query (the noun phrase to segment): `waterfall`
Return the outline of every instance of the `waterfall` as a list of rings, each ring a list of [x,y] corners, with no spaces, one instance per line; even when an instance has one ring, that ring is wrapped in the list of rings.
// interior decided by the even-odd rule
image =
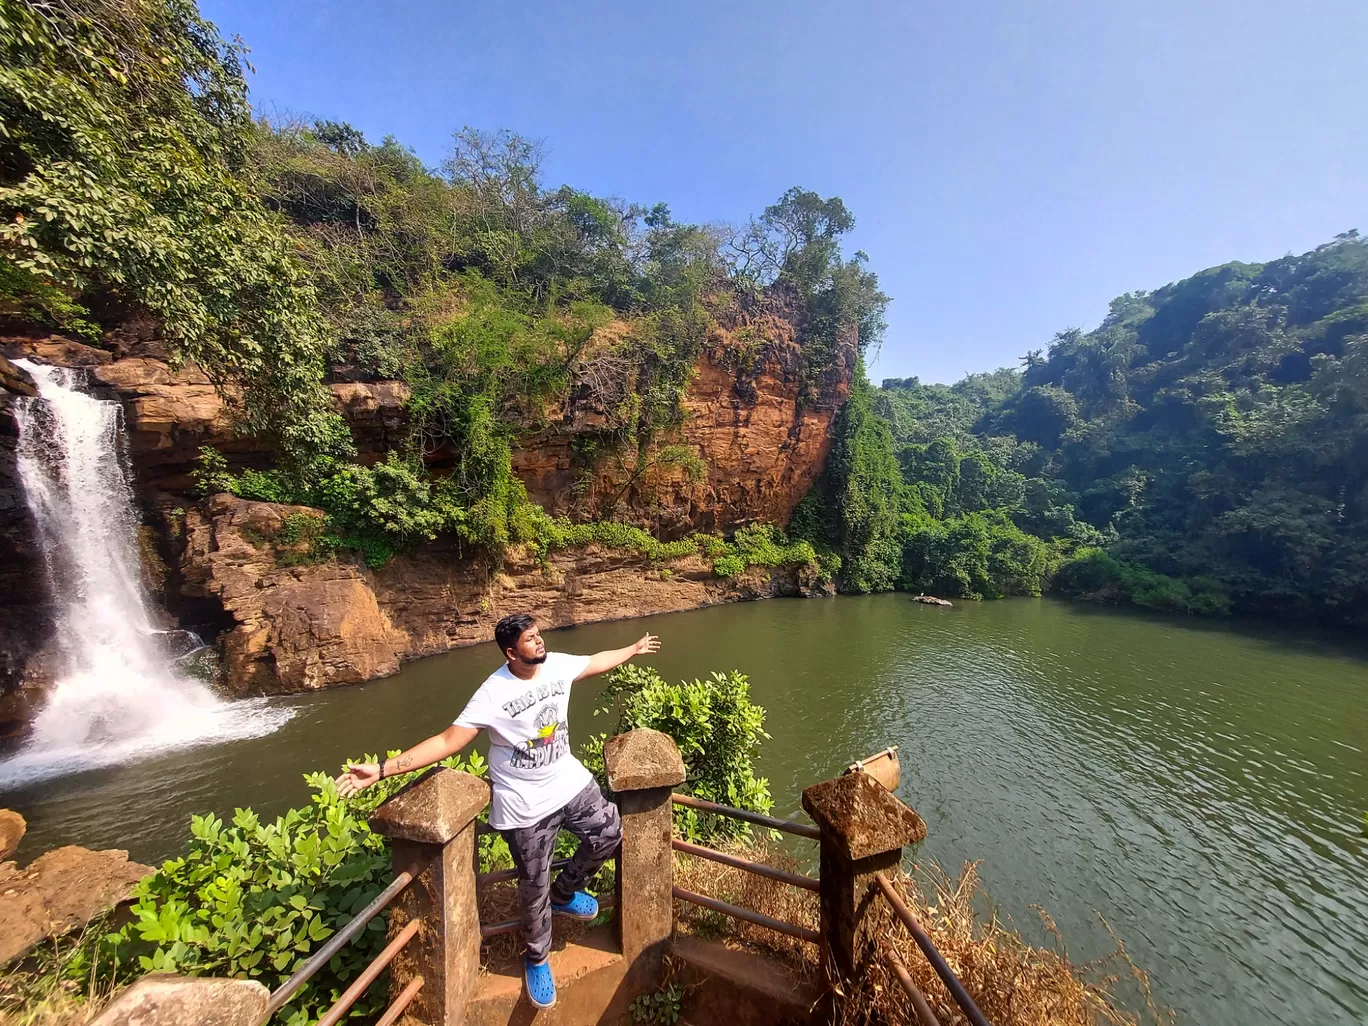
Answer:
[[[177,667],[199,645],[190,632],[158,630],[140,580],[135,505],[122,450],[121,404],[97,399],[79,390],[82,372],[16,360],[34,379],[40,396],[17,399],[17,470],[45,560],[47,581],[56,609],[55,642],[60,659],[55,685],[35,719],[23,750],[0,764],[0,786],[148,757],[177,747],[270,733],[288,719],[291,711],[256,700],[226,702]]]

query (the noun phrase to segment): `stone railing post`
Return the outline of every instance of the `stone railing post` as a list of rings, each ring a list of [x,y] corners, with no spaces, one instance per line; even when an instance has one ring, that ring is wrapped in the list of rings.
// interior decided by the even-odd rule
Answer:
[[[926,828],[920,817],[868,773],[853,772],[811,786],[803,791],[802,805],[820,829],[820,929],[827,966],[840,978],[851,978],[861,962],[866,944],[871,940],[865,928],[866,911],[879,892],[874,874],[894,869],[900,864],[903,845],[924,839]]]
[[[617,798],[622,821],[623,840],[617,862],[617,914],[623,956],[628,966],[630,985],[640,993],[656,989],[663,977],[663,957],[673,932],[673,873],[671,791],[686,780],[685,768],[675,742],[664,733],[643,727],[614,737],[605,742],[604,755],[610,786]]]
[[[388,936],[392,938],[412,919],[422,919],[422,927],[391,965],[391,993],[395,996],[417,975],[423,975],[423,986],[407,1010],[405,1018],[431,1026],[458,1026],[465,1021],[467,1005],[474,992],[479,969],[480,929],[475,882],[475,819],[490,801],[490,785],[472,775],[441,767],[425,774],[384,802],[369,819],[372,829],[390,839],[394,872],[422,869],[416,879],[392,902]]]
[[[269,996],[266,986],[254,981],[206,977],[193,978],[164,973],[155,973],[142,977],[126,989],[100,1013],[90,1026],[259,1026],[266,1013]]]

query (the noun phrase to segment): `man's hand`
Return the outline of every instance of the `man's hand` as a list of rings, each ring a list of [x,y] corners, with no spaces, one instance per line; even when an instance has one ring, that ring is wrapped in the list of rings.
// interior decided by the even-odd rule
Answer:
[[[660,647],[660,642],[658,637],[648,633],[634,645],[634,655],[652,654],[659,651]]]
[[[350,764],[347,772],[338,777],[335,782],[340,795],[345,798],[351,797],[380,779],[380,765],[372,763]]]

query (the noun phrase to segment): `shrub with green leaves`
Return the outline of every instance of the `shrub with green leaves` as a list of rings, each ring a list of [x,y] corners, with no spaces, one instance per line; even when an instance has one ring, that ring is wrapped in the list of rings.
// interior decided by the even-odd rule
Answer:
[[[312,486],[300,486],[278,471],[245,470],[234,476],[222,455],[210,446],[201,447],[193,481],[202,495],[223,492],[258,501],[316,506],[326,514],[326,533],[311,534],[310,558],[324,558],[340,549],[357,553],[372,567],[381,566],[400,550],[444,533],[496,558],[508,544],[530,545],[544,563],[552,551],[592,544],[633,553],[656,566],[694,555],[712,561],[715,574],[735,578],[751,566],[811,566],[828,579],[835,570],[823,563],[809,541],[789,539],[771,524],[752,524],[737,531],[731,542],[719,536],[697,533],[667,542],[634,525],[608,520],[574,523],[565,517],[552,517],[541,506],[529,501],[522,483],[515,481],[499,505],[488,498],[464,507],[447,479],[434,479],[417,459],[393,452],[372,467],[343,463]],[[276,537],[275,541],[291,543],[300,539]],[[302,561],[296,552],[290,560]]]
[[[765,710],[750,700],[748,678],[737,670],[671,685],[651,667],[627,664],[614,671],[601,697],[605,704],[595,713],[616,716],[613,734],[643,727],[659,730],[676,740],[688,774],[683,790],[700,798],[751,811],[768,812],[772,805],[767,779],[755,776],[753,759],[761,741],[771,737],[763,729]],[[702,843],[750,837],[750,828],[742,821],[675,807],[675,826],[682,837]],[[609,735],[601,733],[584,744],[581,759],[606,783],[602,748]]]
[[[339,797],[331,776],[316,772],[305,777],[315,792],[310,805],[264,823],[251,809],[238,809],[229,823],[213,815],[191,817],[191,836],[185,854],[169,860],[137,885],[130,923],[98,940],[95,949],[72,965],[70,972],[88,974],[92,965],[122,981],[153,971],[255,979],[274,990],[302,965],[314,951],[376,897],[392,877],[387,841],[370,830],[365,819],[378,805],[417,776],[414,772],[387,778],[348,801]],[[383,948],[387,918],[381,914],[299,991],[282,1013],[289,1026],[314,1022]],[[374,984],[352,1015],[371,1015],[384,1005],[384,986]],[[488,769],[484,759],[475,753],[467,761],[456,757],[443,764],[482,776]],[[498,837],[481,838],[484,861],[496,861]]]
[[[1213,578],[1179,579],[1117,560],[1100,548],[1081,549],[1060,569],[1054,580],[1055,589],[1065,594],[1097,602],[1125,602],[1159,611],[1221,616],[1229,614],[1231,607],[1230,591]]]
[[[225,43],[189,0],[76,0],[58,5],[0,0],[0,167],[0,206],[7,212],[0,226],[0,309],[91,335],[97,330],[85,317],[92,298],[148,311],[157,319],[175,357],[195,361],[220,385],[246,429],[276,441],[287,466],[304,475],[351,451],[349,436],[322,383],[329,328],[319,312],[315,293],[282,222],[254,195],[247,164],[253,129],[240,45]]]

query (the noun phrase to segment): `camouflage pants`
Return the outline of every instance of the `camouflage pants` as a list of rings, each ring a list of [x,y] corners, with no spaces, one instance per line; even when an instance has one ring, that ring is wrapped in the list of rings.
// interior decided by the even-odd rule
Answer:
[[[605,798],[597,782],[593,780],[565,806],[531,826],[502,831],[511,851],[518,874],[517,880],[523,931],[528,957],[535,963],[547,958],[551,943],[551,900],[564,903],[591,880],[605,861],[614,855],[621,841],[621,825],[617,807]],[[581,841],[572,859],[562,870],[553,886],[550,882],[550,871],[557,834],[563,828]]]

